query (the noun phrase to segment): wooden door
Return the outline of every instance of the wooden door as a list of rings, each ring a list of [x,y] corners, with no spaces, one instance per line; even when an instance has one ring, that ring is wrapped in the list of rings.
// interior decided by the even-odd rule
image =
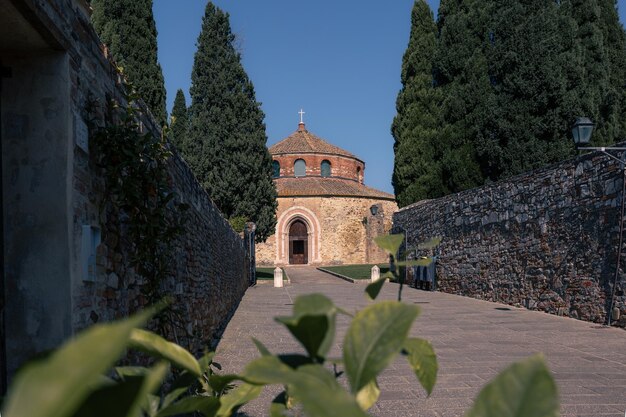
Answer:
[[[302,220],[297,220],[290,226],[289,233],[289,264],[308,264],[308,236],[306,224]]]

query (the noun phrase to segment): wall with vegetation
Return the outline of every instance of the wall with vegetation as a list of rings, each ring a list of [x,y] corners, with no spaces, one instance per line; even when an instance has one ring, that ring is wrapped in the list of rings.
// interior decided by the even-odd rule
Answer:
[[[394,217],[394,227],[400,232],[400,227],[409,230],[409,246],[436,236],[443,236],[437,268],[439,290],[447,292],[515,305],[599,323],[605,322],[610,308],[614,324],[626,327],[626,300],[624,296],[626,256],[622,256],[616,280],[616,273],[622,198],[623,176],[620,163],[596,152],[492,184],[437,199],[418,202],[397,212]],[[611,304],[612,293],[616,297]]]
[[[14,228],[4,235],[6,248],[11,249],[11,273],[2,286],[6,323],[15,323],[10,328],[11,334],[0,334],[1,339],[15,341],[7,355],[9,378],[23,361],[34,354],[54,347],[78,331],[94,323],[108,321],[129,315],[154,301],[145,291],[149,285],[157,289],[152,295],[172,297],[171,309],[159,315],[153,323],[155,329],[192,350],[201,353],[221,331],[248,286],[248,256],[244,240],[232,229],[194,177],[186,163],[174,150],[164,162],[166,192],[175,195],[175,202],[189,207],[185,211],[168,210],[183,226],[168,242],[168,249],[160,258],[167,273],[155,283],[138,273],[133,261],[137,254],[137,242],[132,241],[126,220],[133,209],[121,210],[111,200],[104,175],[106,171],[94,142],[99,132],[119,124],[123,115],[110,104],[116,101],[122,109],[126,106],[125,81],[91,27],[88,4],[82,0],[15,0],[16,8],[7,9],[11,19],[42,38],[33,46],[48,45],[58,68],[40,68],[41,54],[28,54],[29,45],[17,43],[11,54],[0,52],[19,75],[3,85],[13,94],[38,88],[43,93],[35,105],[16,105],[3,110],[2,119],[23,121],[22,128],[15,128],[15,155],[8,154],[2,177],[8,181],[12,162],[18,170],[21,183],[3,184],[3,193],[22,200],[14,208],[16,215],[5,218],[5,227],[19,224],[24,233]],[[160,142],[161,130],[140,100],[136,104],[138,132],[151,136],[168,153],[169,144]],[[148,219],[147,224],[160,228],[160,218]],[[3,146],[7,126],[3,123]],[[3,90],[3,104],[8,97]],[[119,158],[129,157],[119,151]]]

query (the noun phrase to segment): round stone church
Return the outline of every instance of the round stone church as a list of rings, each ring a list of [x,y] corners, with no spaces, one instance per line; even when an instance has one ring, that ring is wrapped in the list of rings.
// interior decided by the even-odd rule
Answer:
[[[273,175],[278,194],[277,223],[275,233],[265,242],[256,246],[256,261],[258,265],[323,265],[377,263],[387,261],[387,256],[375,244],[373,240],[378,235],[387,233],[391,227],[393,213],[397,210],[394,195],[364,186],[365,163],[353,154],[329,143],[308,131],[302,121],[296,132],[269,148],[273,161]]]

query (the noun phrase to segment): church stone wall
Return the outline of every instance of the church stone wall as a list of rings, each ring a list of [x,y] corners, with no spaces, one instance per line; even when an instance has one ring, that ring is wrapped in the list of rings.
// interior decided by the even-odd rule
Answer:
[[[102,218],[103,180],[89,147],[90,121],[102,125],[111,121],[107,104],[112,98],[122,102],[120,77],[90,24],[87,3],[81,0],[10,0],[17,6],[9,18],[31,26],[49,43],[56,66],[52,69],[40,69],[43,77],[27,77],[39,67],[26,50],[0,51],[4,65],[14,64],[20,75],[3,81],[2,104],[7,102],[7,91],[27,91],[39,87],[43,95],[34,106],[2,107],[2,143],[9,136],[15,136],[15,150],[21,155],[4,155],[3,179],[18,178],[24,182],[20,211],[24,219],[5,218],[5,231],[18,222],[30,232],[17,236],[5,232],[5,247],[16,248],[18,242],[29,254],[5,253],[17,263],[21,258],[28,268],[13,268],[5,287],[6,311],[14,312],[6,320],[24,324],[11,327],[12,334],[0,334],[5,340],[24,340],[23,346],[12,346],[7,355],[9,377],[28,354],[54,347],[77,331],[89,325],[126,316],[147,305],[141,289],[144,282],[130,267],[129,258],[133,255],[124,248],[124,235],[118,236]],[[248,257],[243,240],[233,231],[196,180],[185,162],[176,152],[169,162],[171,184],[181,199],[191,207],[186,213],[185,233],[176,240],[173,251],[166,257],[172,266],[172,273],[161,288],[174,298],[173,310],[164,329],[169,336],[198,353],[211,343],[236,307],[248,285]],[[159,129],[149,115],[141,120],[147,131],[159,136]],[[42,188],[52,180],[54,185],[48,193]],[[4,182],[2,191],[6,195],[13,193]],[[48,92],[41,86],[44,82],[54,87]],[[43,284],[33,282],[38,276],[47,280]],[[50,155],[39,155],[55,145]],[[37,265],[50,269],[42,275]],[[53,240],[58,235],[68,241]],[[29,347],[28,339],[38,342]],[[22,167],[21,162],[35,165]]]
[[[376,247],[372,239],[380,234],[386,234],[391,228],[392,215],[397,209],[396,203],[391,201],[352,197],[298,197],[290,198],[280,197],[278,201],[277,217],[278,219],[277,232],[265,242],[256,246],[256,259],[258,265],[288,265],[288,222],[281,221],[286,213],[298,212],[307,217],[314,215],[319,225],[319,231],[315,230],[313,235],[309,235],[309,246],[315,245],[312,240],[319,238],[318,253],[309,255],[309,264],[322,265],[376,263],[388,261],[386,255]],[[377,216],[371,216],[370,207],[376,203],[380,208]]]
[[[443,236],[437,268],[439,290],[492,301],[502,302],[599,323],[606,322],[611,302],[611,295],[616,294],[611,317],[619,326],[626,327],[625,267],[626,253],[622,254],[616,283],[615,278],[621,216],[623,173],[619,162],[599,153],[593,153],[490,185],[433,200],[420,202],[399,211],[394,217],[394,227],[409,229],[409,246],[436,236]]]

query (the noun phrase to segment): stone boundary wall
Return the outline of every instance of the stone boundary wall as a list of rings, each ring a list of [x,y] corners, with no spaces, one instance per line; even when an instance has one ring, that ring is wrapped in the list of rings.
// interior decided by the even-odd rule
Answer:
[[[614,325],[626,327],[626,300],[624,296],[626,253],[623,254],[616,284],[614,288],[620,225],[623,179],[620,163],[598,152],[583,156],[492,184],[437,199],[422,201],[402,209],[394,215],[394,228],[397,233],[408,230],[409,247],[435,236],[443,237],[436,269],[439,289],[446,292],[509,304],[599,323],[606,323],[613,290],[616,294],[612,312]]]
[[[111,99],[122,102],[121,77],[93,29],[89,19],[89,5],[83,0],[12,0],[40,31],[48,32],[54,44],[54,49],[66,55],[69,61],[70,99],[71,116],[67,201],[71,240],[70,254],[72,267],[71,278],[71,333],[75,332],[97,322],[108,321],[126,316],[145,306],[146,302],[141,292],[142,280],[129,266],[128,259],[133,255],[124,251],[123,236],[116,236],[106,224],[102,224],[101,205],[103,197],[103,180],[86,143],[94,132],[87,127],[93,122],[102,125],[111,123],[112,117],[107,106]],[[209,345],[213,345],[248,287],[249,257],[245,240],[232,229],[195,178],[187,164],[174,149],[174,156],[168,161],[172,185],[181,200],[191,208],[186,212],[185,231],[177,241],[170,260],[173,266],[173,274],[163,285],[164,291],[173,297],[173,313],[166,313],[170,323],[165,329],[168,337],[201,354]],[[102,242],[98,245],[95,260],[95,277],[87,278],[81,269],[84,249],[82,241],[85,228],[90,226],[101,232]],[[160,129],[146,109],[142,122],[146,131],[160,136]]]

